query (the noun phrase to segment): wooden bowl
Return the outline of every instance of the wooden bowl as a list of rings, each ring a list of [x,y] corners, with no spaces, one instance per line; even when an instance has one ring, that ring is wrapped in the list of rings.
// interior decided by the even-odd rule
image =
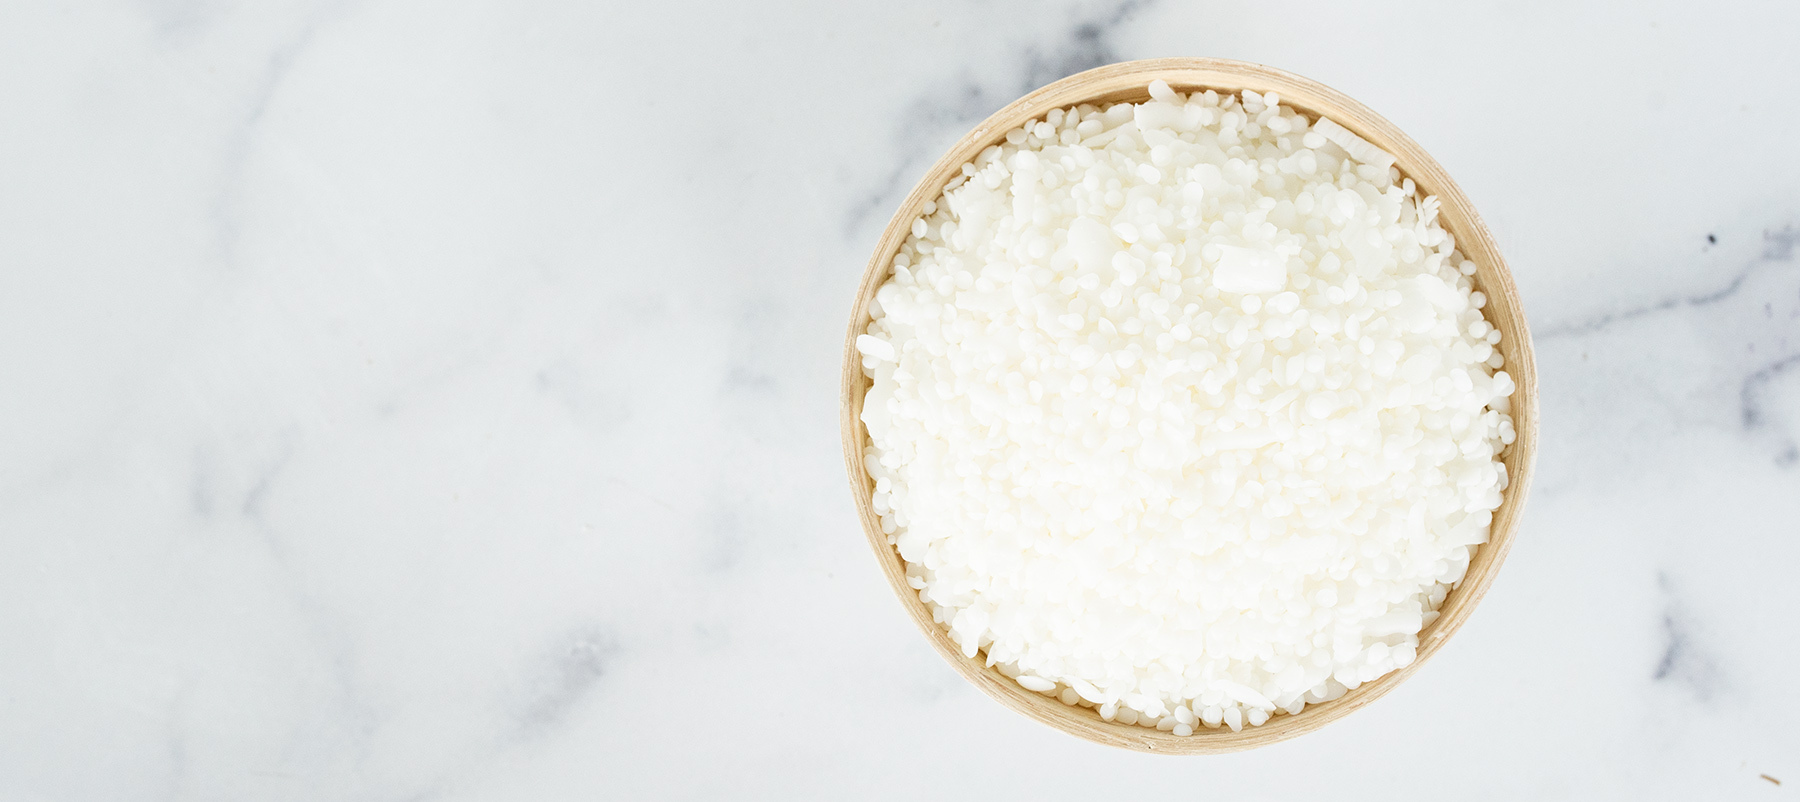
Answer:
[[[1530,338],[1514,282],[1491,235],[1464,194],[1436,161],[1399,129],[1358,102],[1315,81],[1261,65],[1224,59],[1168,58],[1113,64],[1065,78],[1028,94],[994,114],[961,139],[931,167],[895,212],[867,265],[854,304],[843,353],[841,427],[846,465],[865,534],[893,591],[929,642],[964,678],[1007,707],[1068,734],[1103,744],[1152,753],[1203,754],[1237,751],[1275,743],[1322,727],[1376,700],[1419,670],[1466,620],[1490,586],[1512,542],[1531,477],[1538,429],[1535,363]],[[1493,518],[1490,541],[1476,551],[1464,578],[1447,596],[1436,619],[1421,631],[1416,661],[1329,702],[1308,706],[1297,715],[1278,714],[1264,724],[1237,731],[1201,727],[1188,737],[1104,720],[1092,709],[1075,706],[1026,690],[977,658],[964,657],[906,581],[903,559],[887,542],[871,504],[873,484],[863,464],[869,436],[859,417],[870,384],[853,341],[868,327],[870,299],[889,276],[891,262],[926,202],[936,199],[962,166],[1028,120],[1040,119],[1051,110],[1085,103],[1140,102],[1148,98],[1147,84],[1159,78],[1181,93],[1197,90],[1278,92],[1280,102],[1314,118],[1324,115],[1393,155],[1400,173],[1412,179],[1422,193],[1441,199],[1440,222],[1454,237],[1458,249],[1478,266],[1473,284],[1487,296],[1486,319],[1503,334],[1499,349],[1517,386],[1512,402],[1516,441],[1501,453],[1511,481]]]

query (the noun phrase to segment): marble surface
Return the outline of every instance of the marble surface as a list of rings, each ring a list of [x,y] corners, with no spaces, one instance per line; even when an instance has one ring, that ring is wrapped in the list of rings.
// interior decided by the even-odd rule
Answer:
[[[1791,799],[1800,794],[1800,589],[1800,103],[1794,3],[1473,4],[961,3],[282,2],[13,0],[0,5],[0,701],[0,799],[13,800],[1090,799],[1123,792],[1179,799]],[[840,337],[862,261],[899,197],[935,155],[976,121],[1031,87],[1108,60],[1207,54],[1271,63],[1329,83],[1383,112],[1433,152],[1477,202],[1509,255],[1537,335],[1545,414],[1539,476],[1516,548],[1483,608],[1431,665],[1385,700],[1312,736],[1249,754],[1180,760],[1103,749],[1045,729],[985,700],[931,653],[882,582],[858,530],[840,462],[835,399]]]

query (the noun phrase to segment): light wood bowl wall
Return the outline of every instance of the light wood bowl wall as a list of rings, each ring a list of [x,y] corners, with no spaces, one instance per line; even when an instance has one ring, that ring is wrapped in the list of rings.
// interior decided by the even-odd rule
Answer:
[[[841,423],[845,460],[862,527],[890,586],[931,646],[967,680],[1005,706],[1046,725],[1095,743],[1160,754],[1222,753],[1263,746],[1313,731],[1377,700],[1418,671],[1466,621],[1491,584],[1514,538],[1532,473],[1538,430],[1537,384],[1531,340],[1512,277],[1492,237],[1467,198],[1438,163],[1395,126],[1355,100],[1315,81],[1257,64],[1222,59],[1168,58],[1113,64],[1068,77],[1037,90],[1004,107],[964,136],[928,170],[893,215],[868,262],[854,303],[843,353]],[[872,483],[863,464],[869,436],[859,417],[869,385],[853,342],[870,322],[868,309],[875,292],[889,278],[891,262],[926,202],[938,198],[946,184],[984,149],[1003,140],[1005,133],[1056,108],[1148,99],[1147,85],[1160,78],[1180,93],[1204,89],[1235,93],[1245,89],[1278,93],[1281,102],[1315,119],[1322,114],[1393,155],[1400,173],[1414,181],[1422,195],[1436,195],[1442,202],[1439,219],[1463,254],[1479,266],[1473,282],[1489,298],[1483,313],[1503,338],[1498,348],[1518,388],[1512,400],[1516,440],[1501,454],[1511,481],[1493,518],[1490,542],[1478,549],[1462,582],[1447,595],[1438,617],[1421,631],[1416,661],[1329,702],[1309,706],[1297,715],[1278,714],[1265,724],[1236,731],[1200,727],[1188,737],[1104,720],[1092,709],[1075,706],[1026,690],[977,658],[964,657],[906,581],[903,559],[887,541],[871,504]]]

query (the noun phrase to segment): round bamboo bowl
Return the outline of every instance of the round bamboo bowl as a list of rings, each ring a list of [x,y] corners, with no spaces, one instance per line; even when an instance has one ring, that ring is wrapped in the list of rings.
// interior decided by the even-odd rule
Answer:
[[[1419,670],[1465,622],[1494,579],[1514,537],[1532,473],[1539,424],[1535,366],[1530,337],[1513,279],[1492,237],[1467,198],[1436,161],[1396,127],[1360,103],[1324,85],[1293,74],[1251,63],[1219,59],[1169,58],[1115,64],[1080,73],[1031,92],[983,121],[933,164],[896,211],[868,262],[856,298],[843,351],[841,422],[845,460],[863,528],[890,586],[928,641],[962,676],[1006,707],[1063,732],[1101,744],[1160,754],[1201,754],[1231,752],[1270,744],[1313,731],[1377,700]],[[1490,542],[1478,549],[1463,580],[1447,596],[1436,619],[1421,631],[1416,661],[1329,702],[1309,706],[1297,715],[1278,714],[1263,725],[1237,731],[1202,728],[1185,737],[1138,726],[1105,721],[1091,708],[1070,706],[1026,689],[985,664],[983,656],[965,658],[905,580],[904,562],[882,533],[871,503],[873,484],[863,465],[869,437],[859,417],[869,385],[853,342],[869,323],[869,301],[889,276],[891,262],[925,203],[938,197],[960,168],[1011,130],[1054,109],[1086,103],[1140,102],[1148,98],[1147,84],[1159,78],[1181,93],[1207,88],[1230,94],[1246,89],[1277,92],[1281,102],[1313,118],[1323,115],[1393,155],[1400,173],[1414,181],[1422,195],[1436,195],[1442,203],[1439,218],[1465,257],[1476,262],[1475,286],[1487,295],[1486,319],[1503,334],[1499,349],[1518,388],[1512,400],[1516,440],[1501,454],[1511,481],[1493,518]]]

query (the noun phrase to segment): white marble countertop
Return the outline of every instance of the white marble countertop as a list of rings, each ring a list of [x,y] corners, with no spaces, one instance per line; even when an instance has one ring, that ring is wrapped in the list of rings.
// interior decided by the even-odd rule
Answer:
[[[271,2],[14,0],[0,6],[0,725],[0,800],[1090,799],[1117,792],[1176,799],[1790,799],[1800,796],[1800,589],[1800,79],[1794,3],[1538,4],[1130,4],[945,3]],[[1386,699],[1316,734],[1252,753],[1208,758],[1149,757],[1082,743],[1007,712],[964,683],[929,650],[882,582],[855,520],[838,449],[836,384],[844,316],[875,233],[926,163],[977,120],[1031,87],[1108,60],[1207,54],[1270,63],[1334,85],[1402,125],[1455,175],[1500,237],[1537,333],[1545,417],[1538,478],[1515,549],[1482,609],[1432,664]]]

